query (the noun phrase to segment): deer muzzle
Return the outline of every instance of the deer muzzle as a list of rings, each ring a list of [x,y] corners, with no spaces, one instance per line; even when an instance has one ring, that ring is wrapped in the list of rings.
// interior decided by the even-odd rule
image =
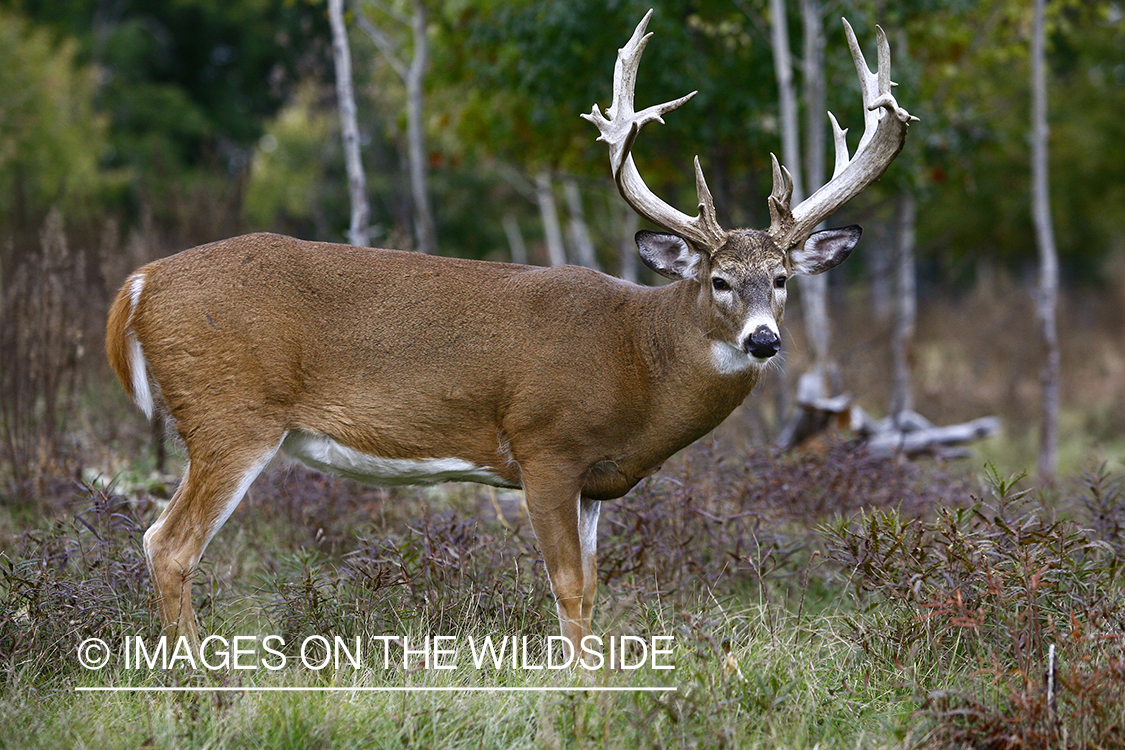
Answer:
[[[777,334],[767,326],[761,324],[751,335],[744,340],[743,347],[746,352],[757,359],[766,360],[777,354],[780,349],[780,340]]]

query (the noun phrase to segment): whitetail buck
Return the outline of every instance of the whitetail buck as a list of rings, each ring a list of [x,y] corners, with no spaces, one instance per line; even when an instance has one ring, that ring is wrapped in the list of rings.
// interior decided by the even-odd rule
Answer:
[[[677,283],[650,289],[578,267],[539,268],[303,241],[261,233],[201,246],[146,265],[128,278],[109,312],[107,354],[126,390],[145,413],[166,412],[188,451],[187,471],[168,506],[143,538],[165,631],[197,639],[189,586],[202,552],[279,449],[316,468],[354,478],[390,484],[472,481],[523,490],[554,595],[563,634],[576,644],[589,633],[596,582],[595,550],[600,502],[622,496],[679,450],[713,429],[745,399],[778,346],[788,276],[823,272],[843,261],[861,236],[858,226],[813,232],[819,222],[881,175],[901,148],[911,116],[892,98],[887,38],[878,30],[879,73],[870,73],[850,27],[846,30],[862,88],[866,127],[855,156],[849,159],[843,131],[836,126],[836,168],[832,181],[792,208],[790,175],[774,161],[774,187],[768,203],[773,222],[767,231],[722,229],[696,159],[700,215],[689,218],[655,197],[642,180],[629,153],[639,127],[687,101],[690,96],[634,113],[633,92],[650,10],[618,57],[610,110],[586,115],[609,145],[612,172],[622,194],[637,213],[670,233],[639,232],[636,243],[647,266]]]

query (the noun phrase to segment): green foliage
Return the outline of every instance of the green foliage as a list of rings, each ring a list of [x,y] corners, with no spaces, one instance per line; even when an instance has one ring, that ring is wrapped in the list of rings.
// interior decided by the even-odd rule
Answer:
[[[29,24],[22,16],[0,9],[0,219],[9,224],[16,220],[35,225],[53,204],[68,210],[94,211],[96,202],[106,200],[119,178],[99,168],[107,146],[107,118],[95,108],[96,77],[93,68],[79,63],[75,40],[56,41],[48,30]]]
[[[243,213],[251,228],[267,231],[282,231],[300,236],[315,235],[325,220],[326,201],[323,196],[329,182],[328,170],[335,140],[339,138],[337,123],[320,103],[321,91],[309,82],[300,89],[292,102],[286,105],[266,126],[264,133],[253,152],[243,204]]]
[[[1125,155],[1125,122],[1120,115],[1125,109],[1125,30],[1118,6],[1116,18],[1104,17],[1078,24],[1076,28],[1058,30],[1054,36],[1052,94],[1055,98],[1051,118],[1052,200],[1053,216],[1061,250],[1079,263],[1079,269],[1091,275],[1095,274],[1106,250],[1125,246]]]
[[[79,119],[100,129],[96,139],[84,134],[73,137],[66,155],[73,158],[92,150],[92,163],[128,171],[133,192],[124,203],[119,194],[110,206],[130,219],[147,210],[165,226],[177,223],[184,208],[181,201],[201,184],[218,193],[214,183],[245,172],[249,149],[262,134],[264,122],[288,100],[292,86],[309,72],[321,69],[328,28],[321,4],[306,0],[242,0],[235,2],[193,0],[153,3],[142,0],[125,0],[108,7],[97,0],[16,0],[5,4],[17,6],[44,39],[66,39],[60,65],[77,60],[82,66],[90,111]]]
[[[215,238],[188,218],[230,202],[222,211],[253,227],[337,240],[347,216],[334,128],[333,76],[323,4],[305,0],[184,0],[155,4],[126,0],[107,10],[95,0],[10,0],[3,22],[9,62],[0,78],[0,92],[10,91],[0,152],[0,208],[25,206],[33,228],[51,202],[119,213],[126,226],[147,210],[175,244]],[[479,196],[535,224],[534,204],[510,177],[548,168],[598,180],[597,193],[607,192],[604,150],[577,114],[608,105],[614,53],[649,6],[630,0],[604,2],[459,0],[430,7],[426,114],[433,193],[443,248],[460,255],[493,256],[503,245],[499,216],[481,216]],[[851,0],[837,10],[851,19],[872,63],[874,23],[888,29],[901,102],[922,119],[888,174],[847,209],[847,220],[872,220],[892,193],[906,186],[919,192],[919,249],[933,266],[956,270],[980,255],[1022,265],[1033,257],[1026,182],[1028,4],[1011,0],[935,0],[891,6]],[[770,151],[778,151],[777,96],[764,0],[686,0],[658,8],[637,87],[638,104],[652,103],[698,89],[695,100],[644,133],[635,150],[645,178],[674,205],[691,206],[690,157],[699,152],[725,224],[758,226],[765,222]],[[1119,4],[1102,0],[1056,0],[1050,4],[1052,188],[1060,249],[1067,268],[1084,276],[1102,273],[1102,260],[1123,242],[1125,165],[1120,119],[1125,87],[1118,74],[1122,33]],[[389,245],[410,228],[403,163],[403,87],[377,50],[357,31],[353,48],[374,218]],[[825,20],[828,105],[856,140],[860,119],[855,78],[835,11]],[[616,227],[595,217],[591,223],[603,246],[617,246]],[[790,13],[792,48],[800,51],[800,14]],[[397,24],[387,13],[373,13],[374,23]]]
[[[447,43],[434,52],[445,56],[436,86],[448,75],[460,96],[452,103],[461,138],[470,154],[486,154],[534,169],[549,167],[602,177],[606,171],[604,147],[595,142],[597,131],[578,118],[596,103],[603,108],[610,106],[614,55],[650,6],[636,2],[558,2],[506,3],[468,13]],[[636,151],[647,178],[673,191],[691,191],[691,156],[699,152],[714,191],[758,192],[758,179],[768,168],[768,153],[776,137],[775,92],[760,76],[770,66],[770,48],[760,36],[745,32],[746,18],[725,4],[684,3],[661,7],[648,26],[654,38],[647,47],[637,84],[637,106],[647,106],[697,90],[696,98],[667,118],[667,125],[647,128]],[[747,212],[765,214],[764,199],[758,207],[727,200],[721,210],[733,212],[735,223],[748,221]],[[464,81],[474,84],[465,92]]]
[[[1012,263],[1028,263],[1035,247],[1030,216],[1029,180],[1030,76],[1028,68],[1031,5],[1025,2],[993,0],[976,4],[969,12],[950,3],[902,19],[916,70],[913,112],[922,118],[915,142],[903,155],[915,162],[925,199],[919,211],[919,239],[951,262],[970,257],[1002,258]],[[1097,261],[1123,242],[1120,192],[1125,153],[1120,147],[1120,120],[1111,116],[1125,104],[1125,83],[1110,72],[1125,42],[1117,3],[1056,0],[1048,6],[1048,41],[1051,199],[1059,251],[1066,267],[1088,275],[1097,274]]]

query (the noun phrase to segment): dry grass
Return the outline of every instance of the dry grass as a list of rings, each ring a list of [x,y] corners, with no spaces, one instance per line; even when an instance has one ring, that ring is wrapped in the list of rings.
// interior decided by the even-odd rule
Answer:
[[[39,247],[0,288],[0,357],[6,364],[0,371],[0,466],[16,499],[32,501],[47,494],[47,487],[54,479],[75,472],[77,458],[68,426],[75,420],[84,371],[81,363],[87,351],[82,321],[84,301],[74,293],[85,285],[84,257],[70,252],[59,214],[52,212],[41,234]]]

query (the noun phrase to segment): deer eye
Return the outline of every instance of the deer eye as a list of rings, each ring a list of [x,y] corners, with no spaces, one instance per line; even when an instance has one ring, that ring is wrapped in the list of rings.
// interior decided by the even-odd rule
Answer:
[[[784,288],[787,280],[787,276],[781,275],[776,278],[774,283],[776,288],[780,289]]]
[[[712,280],[712,286],[715,291],[725,291],[730,289],[728,282],[724,279],[720,277],[714,277]]]

